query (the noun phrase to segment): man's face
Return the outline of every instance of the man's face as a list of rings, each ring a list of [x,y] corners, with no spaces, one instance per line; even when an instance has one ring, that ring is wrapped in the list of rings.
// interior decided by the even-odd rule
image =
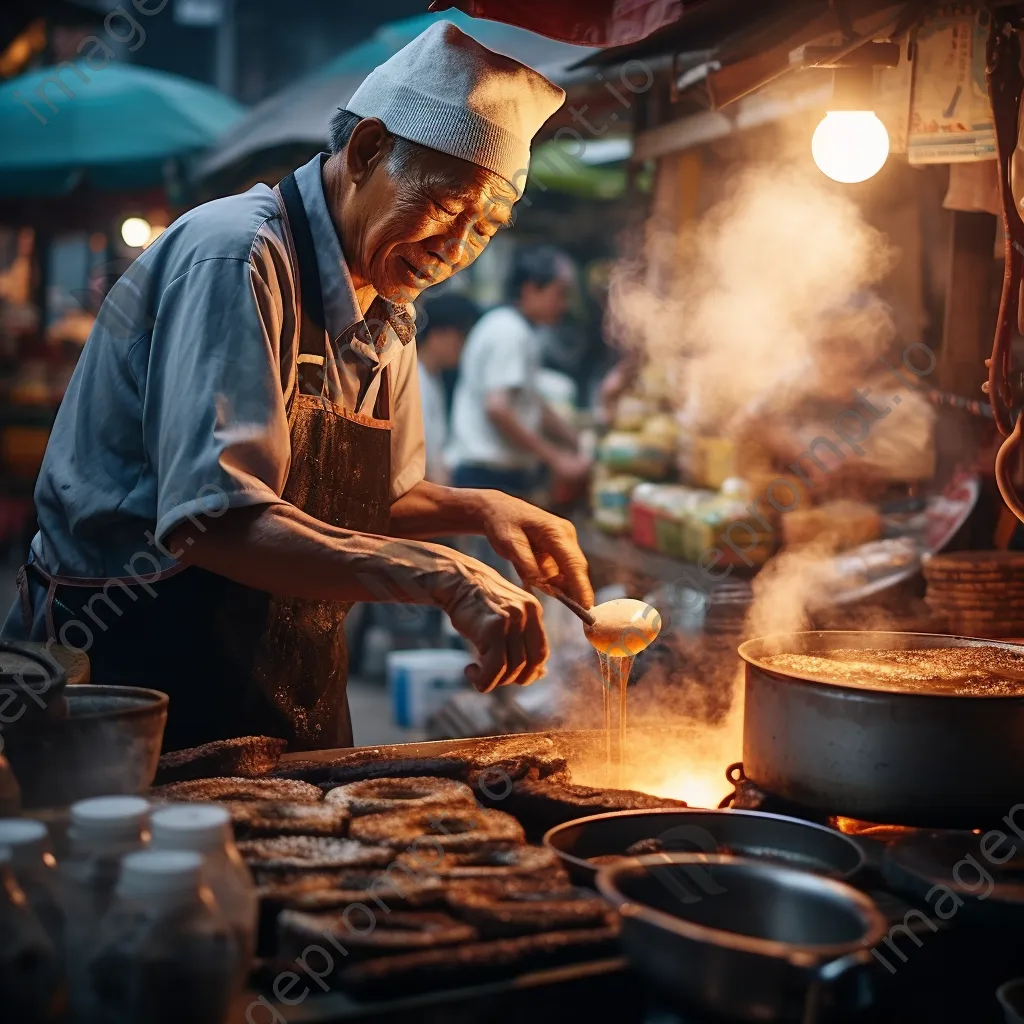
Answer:
[[[418,149],[417,158],[396,169],[387,152],[370,161],[355,194],[357,238],[345,238],[346,256],[378,294],[393,302],[412,302],[430,285],[440,283],[473,263],[497,231],[509,224],[516,195],[509,184],[475,165],[431,150]],[[365,121],[356,127],[349,149],[360,143],[356,136]]]
[[[566,277],[559,276],[544,286],[528,281],[523,287],[521,302],[523,310],[533,323],[552,326],[560,322],[569,308],[571,283]]]
[[[455,327],[444,327],[431,330],[429,337],[429,343],[436,356],[437,363],[443,369],[455,369],[459,363],[466,336],[463,331]]]

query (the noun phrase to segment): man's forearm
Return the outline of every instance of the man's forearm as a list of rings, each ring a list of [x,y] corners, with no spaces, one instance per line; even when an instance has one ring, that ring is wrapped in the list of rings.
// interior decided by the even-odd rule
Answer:
[[[484,510],[487,503],[498,497],[495,491],[447,487],[423,480],[390,506],[390,534],[399,538],[428,540],[432,538],[462,534],[484,534]]]
[[[542,407],[542,428],[547,435],[556,441],[565,445],[573,450],[577,449],[579,442],[579,435],[575,428],[562,416],[545,401]]]
[[[180,562],[198,566],[242,584],[278,596],[339,602],[364,601],[433,604],[446,608],[459,584],[459,571],[450,551],[442,546],[360,533],[331,527],[286,504],[231,510],[221,517],[201,520],[202,528],[188,521],[172,532],[164,545]]]

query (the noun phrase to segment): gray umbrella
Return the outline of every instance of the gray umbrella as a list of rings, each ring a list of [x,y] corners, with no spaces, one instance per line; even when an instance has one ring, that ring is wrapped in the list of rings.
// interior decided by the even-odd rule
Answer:
[[[215,147],[198,163],[195,177],[208,186],[228,177],[243,177],[286,160],[293,153],[314,152],[325,147],[330,120],[336,111],[346,103],[364,76],[329,75],[304,79],[272,95],[251,109],[243,121],[222,136]]]

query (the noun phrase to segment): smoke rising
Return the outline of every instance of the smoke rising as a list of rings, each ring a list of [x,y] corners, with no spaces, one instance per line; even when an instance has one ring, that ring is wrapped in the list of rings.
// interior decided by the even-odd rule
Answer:
[[[754,407],[777,416],[808,395],[807,369],[817,363],[817,379],[830,380],[829,399],[852,404],[856,370],[885,354],[895,334],[889,310],[871,290],[892,268],[897,255],[884,235],[867,223],[853,201],[803,164],[776,159],[749,162],[722,188],[722,197],[685,232],[649,225],[644,260],[621,262],[611,278],[607,326],[618,346],[638,353],[669,385],[684,431],[739,438],[735,425]],[[735,652],[737,639],[687,638],[668,634],[659,643],[673,646],[664,666],[637,659],[629,700],[627,786],[713,808],[731,789],[724,772],[742,758],[743,668]],[[754,580],[754,603],[743,631],[747,637],[810,627],[810,609],[825,603],[834,580],[828,566],[832,549],[812,544],[776,556]],[[596,657],[591,670],[584,669],[567,717],[571,722],[598,727],[599,700]],[[608,784],[602,760],[573,764],[574,778],[595,785]],[[832,360],[831,372],[820,372],[822,360]],[[877,629],[882,613],[871,617]]]
[[[651,229],[643,262],[622,262],[613,275],[609,299],[608,331],[619,344],[638,351],[668,372],[685,421],[699,430],[717,433],[740,410],[804,364],[822,335],[823,318],[882,279],[896,256],[883,234],[866,223],[854,202],[824,183],[821,175],[800,165],[761,162],[746,166],[725,185],[724,197],[680,237],[676,231]],[[891,321],[883,304],[875,299],[845,313],[847,331],[873,354],[880,354],[891,339]]]

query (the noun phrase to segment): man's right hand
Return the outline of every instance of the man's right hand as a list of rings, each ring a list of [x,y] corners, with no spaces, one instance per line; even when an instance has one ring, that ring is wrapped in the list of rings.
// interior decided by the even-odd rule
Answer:
[[[506,684],[529,685],[541,676],[549,653],[543,626],[541,605],[535,597],[505,579],[493,569],[474,559],[454,553],[452,573],[455,578],[452,599],[442,604],[457,631],[477,649],[478,661],[467,669],[467,678],[478,691],[484,693]]]

